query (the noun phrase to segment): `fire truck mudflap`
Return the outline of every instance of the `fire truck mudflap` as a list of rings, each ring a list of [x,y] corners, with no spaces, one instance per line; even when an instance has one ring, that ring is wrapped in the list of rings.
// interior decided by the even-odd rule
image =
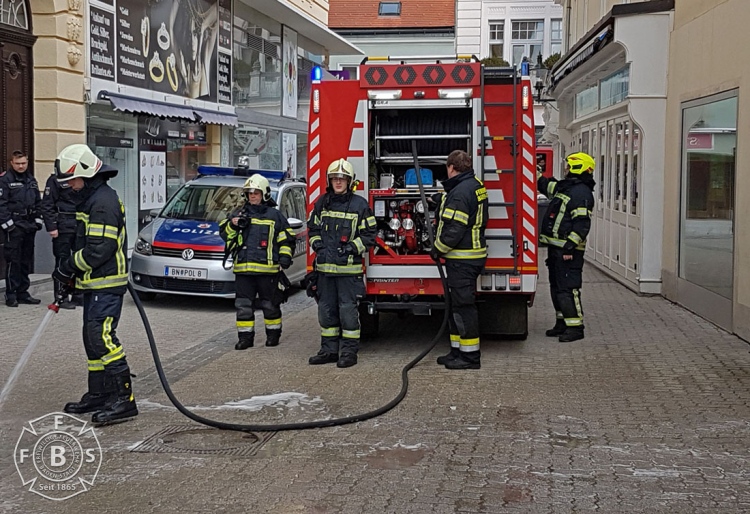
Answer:
[[[308,161],[308,212],[326,188],[325,166],[343,156],[353,163],[359,182],[357,193],[367,198],[378,222],[377,244],[368,254],[365,278],[367,294],[359,306],[363,333],[377,333],[379,312],[404,311],[425,315],[444,309],[443,288],[437,268],[428,255],[431,248],[427,225],[435,222],[435,205],[428,199],[443,191],[439,181],[447,179],[445,162],[450,151],[461,149],[473,156],[475,172],[484,183],[489,195],[487,238],[488,258],[484,271],[477,282],[477,302],[483,336],[525,338],[528,332],[528,310],[537,288],[538,248],[533,111],[530,81],[516,69],[485,67],[471,57],[429,58],[413,62],[414,56],[363,60],[357,80],[313,81],[311,104]],[[416,142],[421,177],[428,203],[421,200],[411,144]],[[308,251],[308,267],[312,269],[313,253]]]

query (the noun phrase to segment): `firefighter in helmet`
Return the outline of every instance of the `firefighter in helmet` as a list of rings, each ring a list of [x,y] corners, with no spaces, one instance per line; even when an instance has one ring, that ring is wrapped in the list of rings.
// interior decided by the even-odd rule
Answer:
[[[338,159],[330,164],[327,170],[327,191],[315,203],[308,221],[309,245],[315,253],[315,263],[317,274],[318,317],[321,328],[321,350],[309,359],[309,364],[316,365],[336,362],[338,367],[344,368],[356,365],[360,336],[360,328],[358,308],[359,299],[365,296],[365,288],[363,280],[363,255],[375,244],[376,230],[376,221],[366,200],[355,193],[356,185],[355,174],[351,163],[344,159]]]
[[[584,338],[583,313],[581,299],[582,275],[586,238],[590,230],[592,210],[594,206],[593,190],[595,186],[593,175],[596,161],[589,155],[579,151],[566,157],[566,174],[564,180],[543,177],[538,171],[537,178],[538,191],[550,198],[550,202],[541,229],[540,242],[548,244],[548,256],[546,262],[549,273],[550,290],[553,304],[556,311],[556,322],[554,327],[546,331],[548,337],[558,337],[559,342],[571,342]]]
[[[478,311],[475,302],[475,295],[477,279],[483,270],[487,255],[485,236],[488,203],[486,189],[480,180],[476,178],[469,155],[461,150],[455,150],[447,158],[448,179],[442,182],[445,192],[437,207],[438,227],[430,257],[437,261],[440,256],[446,260],[446,272],[451,304],[449,320],[451,352],[438,358],[437,362],[449,369],[481,369]]]
[[[128,280],[125,208],[115,191],[106,182],[117,174],[117,170],[106,165],[85,144],[75,144],[64,148],[55,161],[55,171],[58,181],[69,183],[72,189],[79,192],[79,202],[76,209],[77,233],[73,254],[61,260],[53,273],[53,278],[60,284],[58,301],[65,297],[75,289],[83,292],[83,341],[88,361],[88,390],[79,401],[65,404],[64,412],[77,414],[93,412],[92,423],[106,423],[135,416],[138,412],[132,389],[131,375],[124,351],[116,334]]]
[[[265,346],[277,346],[280,340],[282,325],[282,315],[277,290],[279,286],[280,270],[291,267],[295,236],[285,216],[275,206],[268,180],[260,174],[254,174],[245,181],[243,191],[246,201],[244,205],[220,222],[220,234],[233,258],[236,294],[235,304],[238,341],[235,346],[235,350],[244,350],[254,345],[255,327],[255,300],[258,299],[264,316],[266,337]]]

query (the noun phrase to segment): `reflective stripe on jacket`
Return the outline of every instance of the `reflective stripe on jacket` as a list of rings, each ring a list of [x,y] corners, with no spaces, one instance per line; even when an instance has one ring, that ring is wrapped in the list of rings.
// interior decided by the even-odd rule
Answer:
[[[446,191],[438,209],[439,222],[435,242],[435,249],[447,259],[458,260],[476,260],[487,259],[487,248],[485,234],[487,224],[488,204],[487,192],[483,184],[474,174],[473,170],[456,175],[442,183]]]
[[[565,179],[559,181],[553,178],[540,177],[537,184],[539,192],[547,196],[550,200],[545,217],[541,225],[540,242],[544,243],[571,251],[575,249],[584,251],[586,247],[586,239],[590,229],[592,211],[594,204],[593,190],[595,183],[593,178],[587,176],[585,181],[577,177]]]

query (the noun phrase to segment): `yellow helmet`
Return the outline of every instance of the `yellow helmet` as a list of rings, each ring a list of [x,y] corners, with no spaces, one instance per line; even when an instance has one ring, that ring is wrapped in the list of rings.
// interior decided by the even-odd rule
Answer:
[[[243,186],[243,193],[249,193],[257,190],[263,194],[263,200],[268,202],[271,198],[271,191],[268,180],[260,174],[254,174],[246,180]]]
[[[587,154],[582,152],[578,152],[567,156],[566,159],[570,173],[579,175],[585,172],[589,173],[593,173],[595,166],[595,162],[594,158]]]
[[[327,178],[329,187],[332,178],[347,178],[349,182],[349,185],[353,184],[355,179],[355,174],[354,169],[351,163],[345,159],[341,158],[334,161],[330,164],[327,170]]]

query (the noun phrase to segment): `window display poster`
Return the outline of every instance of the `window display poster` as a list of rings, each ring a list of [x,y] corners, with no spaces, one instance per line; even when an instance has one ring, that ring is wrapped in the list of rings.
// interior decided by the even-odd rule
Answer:
[[[163,207],[166,202],[166,156],[165,152],[140,151],[139,156],[139,210],[144,211]]]
[[[283,71],[282,112],[282,116],[296,118],[297,114],[298,83],[297,76],[298,71],[297,46],[297,32],[284,25],[282,33],[283,43],[283,58],[282,65]]]
[[[297,135],[293,134],[283,133],[283,168],[286,172],[286,176],[293,178],[296,178],[297,174]]]

